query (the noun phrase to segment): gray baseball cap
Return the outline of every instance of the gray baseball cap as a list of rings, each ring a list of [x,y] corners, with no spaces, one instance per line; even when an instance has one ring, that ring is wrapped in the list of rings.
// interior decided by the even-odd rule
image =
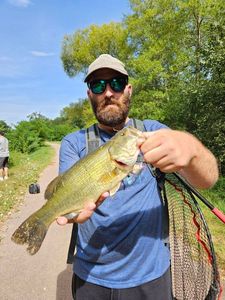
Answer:
[[[95,71],[99,69],[106,68],[112,69],[117,71],[124,75],[128,76],[128,72],[125,69],[125,65],[118,59],[108,54],[101,54],[96,60],[91,63],[88,69],[88,72],[84,80],[84,82],[87,82],[91,74]]]

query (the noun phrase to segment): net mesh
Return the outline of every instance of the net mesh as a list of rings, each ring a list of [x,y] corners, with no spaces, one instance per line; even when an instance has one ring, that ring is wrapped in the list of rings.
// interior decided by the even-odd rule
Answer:
[[[169,222],[169,243],[171,254],[171,262],[172,286],[174,299],[181,300],[213,300],[219,299],[220,286],[219,277],[214,250],[209,230],[200,208],[192,193],[172,174],[167,174],[165,182],[166,200],[168,204]]]

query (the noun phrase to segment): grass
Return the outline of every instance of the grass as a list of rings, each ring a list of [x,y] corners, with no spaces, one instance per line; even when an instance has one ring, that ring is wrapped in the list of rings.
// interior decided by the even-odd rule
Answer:
[[[24,154],[16,152],[11,152],[10,156],[9,179],[5,181],[0,182],[0,224],[8,217],[17,206],[23,202],[24,196],[28,189],[29,184],[37,181],[39,177],[40,172],[50,163],[52,158],[54,154],[54,150],[51,146],[47,145],[40,148],[32,154]]]
[[[222,278],[225,279],[225,257],[224,253],[225,249],[225,241],[224,237],[225,231],[225,224],[221,221],[203,204],[199,203],[201,207],[206,220],[210,230],[212,238],[217,259],[218,267]],[[225,214],[225,178],[221,177],[215,186],[210,190],[202,191],[200,192],[204,195],[206,199],[222,212]]]

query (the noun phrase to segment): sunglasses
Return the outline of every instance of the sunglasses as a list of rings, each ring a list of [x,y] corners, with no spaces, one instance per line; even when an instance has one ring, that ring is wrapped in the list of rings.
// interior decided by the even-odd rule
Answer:
[[[102,94],[106,89],[107,84],[109,84],[111,89],[115,92],[122,92],[125,88],[128,82],[128,78],[124,76],[119,76],[121,77],[117,77],[109,79],[100,79],[94,80],[88,83],[88,86],[91,91],[95,94]]]

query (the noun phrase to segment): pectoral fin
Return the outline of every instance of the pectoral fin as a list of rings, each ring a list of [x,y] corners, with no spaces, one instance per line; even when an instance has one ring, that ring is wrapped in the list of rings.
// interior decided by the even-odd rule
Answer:
[[[56,191],[59,185],[59,183],[62,177],[63,176],[59,175],[50,182],[47,187],[44,195],[45,199],[49,200],[53,195]]]

